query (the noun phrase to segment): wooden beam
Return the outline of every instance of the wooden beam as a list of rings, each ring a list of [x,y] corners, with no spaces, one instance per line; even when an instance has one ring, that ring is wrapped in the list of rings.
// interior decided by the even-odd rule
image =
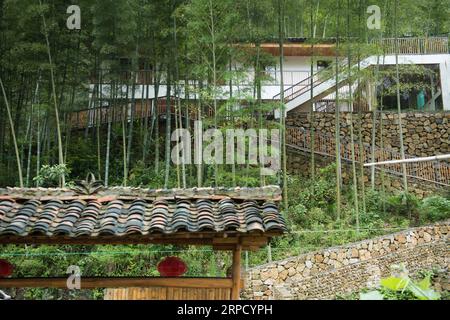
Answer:
[[[239,243],[238,245],[236,245],[233,251],[232,275],[232,281],[231,300],[239,300],[240,295],[241,275],[241,259],[242,247]]]
[[[165,277],[114,277],[110,278],[92,277],[81,277],[81,289],[109,288],[148,287],[167,287],[190,288],[232,288],[234,284],[234,280],[230,278],[196,278],[174,277],[169,278]],[[67,289],[67,278],[8,278],[4,279],[0,279],[0,288],[54,288]]]
[[[236,232],[224,233],[204,232],[206,233],[182,233],[170,235],[156,234],[146,235],[110,236],[100,235],[91,237],[87,236],[74,237],[62,236],[57,235],[51,237],[39,235],[17,236],[0,236],[0,244],[36,244],[59,245],[65,244],[72,245],[100,245],[141,244],[165,244],[184,245],[211,246],[219,248],[222,250],[232,250],[237,243],[241,243],[245,250],[250,247],[262,247],[267,244],[268,239],[272,236],[281,234],[281,232],[275,233],[274,232],[249,234],[240,234]]]
[[[15,236],[11,237],[0,237],[0,244],[35,244],[58,245],[109,245],[138,244],[163,244],[186,245],[196,245],[201,246],[212,245],[212,238],[171,238],[169,237],[165,238],[151,238],[143,236],[141,237],[104,237],[100,236],[96,237],[78,237],[74,238],[57,236],[52,237],[34,236]]]
[[[310,56],[313,54],[311,48],[311,44],[307,43],[285,43],[283,47],[285,56]],[[335,56],[336,52],[336,44],[314,44],[314,54],[317,56],[331,57]],[[260,45],[262,50],[275,56],[280,56],[279,44],[275,43],[265,43]],[[255,48],[255,44],[247,44],[243,45],[241,44],[236,46],[243,49],[250,49]]]

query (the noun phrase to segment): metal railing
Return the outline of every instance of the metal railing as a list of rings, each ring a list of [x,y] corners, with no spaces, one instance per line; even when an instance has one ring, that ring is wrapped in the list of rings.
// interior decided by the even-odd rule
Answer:
[[[315,111],[318,112],[335,112],[336,110],[336,100],[330,100],[322,99],[316,102],[315,103]]]
[[[303,81],[311,76],[311,74],[309,71],[299,70],[285,70],[287,71],[283,71],[283,82],[285,86],[292,86],[298,83],[299,82]],[[281,81],[281,72],[279,71],[269,70],[270,71],[265,71],[265,74],[272,80],[266,81],[262,84],[264,85],[269,85],[267,84],[276,85],[280,85]]]
[[[295,84],[284,91],[284,99],[285,103],[289,102],[302,95],[310,91],[312,86],[315,88],[327,81],[332,80],[334,76],[333,71],[336,67],[335,68],[336,64],[332,64],[327,68],[321,70],[309,77]],[[340,70],[344,70],[347,71],[348,65],[345,60],[338,61]],[[281,93],[274,96],[274,100],[280,99]]]
[[[375,39],[371,42],[382,47],[386,55],[398,53],[399,54],[409,54],[413,55],[430,54],[445,54],[449,53],[449,43],[448,38],[442,37],[432,37],[428,38],[393,38]],[[301,80],[284,91],[284,96],[285,104],[304,94],[311,90],[311,86],[315,88],[327,81],[333,79],[333,71],[335,68],[335,63],[327,68],[320,71],[305,79]],[[347,70],[348,65],[342,58],[339,63],[340,67],[340,70]],[[275,100],[280,99],[281,93],[273,97]]]
[[[427,38],[390,38],[376,39],[372,40],[372,44],[378,45],[382,47],[385,54],[403,54],[414,55],[437,54],[445,54],[449,53],[449,42],[447,37],[429,37]]]
[[[450,164],[445,161],[434,161],[428,162],[407,163],[406,166],[407,177],[431,183],[441,187],[450,187]],[[372,148],[370,144],[363,143],[363,151],[361,155],[357,142],[355,142],[355,161],[366,163],[402,159],[401,153],[394,150],[377,147],[374,148],[374,158],[372,158]],[[291,148],[311,153],[311,137],[310,132],[300,127],[286,127],[286,145]],[[324,134],[319,132],[315,132],[314,137],[314,153],[325,156],[336,157],[336,150],[335,137],[329,134]],[[341,159],[347,162],[352,162],[352,152],[351,143],[348,138],[340,137],[340,151]],[[392,164],[383,166],[383,170],[390,175],[403,176],[402,164]],[[406,155],[407,160],[415,157]],[[376,170],[382,170],[378,166]]]

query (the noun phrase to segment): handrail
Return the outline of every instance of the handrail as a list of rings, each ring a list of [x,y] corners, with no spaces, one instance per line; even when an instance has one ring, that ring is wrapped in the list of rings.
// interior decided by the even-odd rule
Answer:
[[[396,52],[395,48],[399,47],[398,54],[430,54],[449,53],[449,42],[448,38],[442,37],[429,37],[427,38],[392,38],[374,39],[370,42],[373,44],[378,44],[385,47],[385,54],[392,54]],[[285,103],[289,102],[305,93],[313,87],[314,88],[328,80],[331,80],[332,76],[321,79],[322,74],[335,68],[335,64],[332,65],[295,84],[283,91]],[[280,99],[281,96],[281,92],[273,97],[274,100]],[[349,66],[345,62],[342,66],[343,67]],[[398,45],[394,44],[397,40]]]
[[[292,86],[284,91],[284,102],[288,102],[307,92],[307,91],[311,89],[311,84],[314,88],[325,82],[332,79],[334,75],[327,76],[322,78],[322,75],[327,73],[331,71],[335,68],[336,64],[334,63],[328,67],[317,72],[311,76],[303,80]],[[345,67],[348,65],[346,60],[342,60],[338,62],[341,67]],[[274,101],[281,97],[281,92],[273,97]],[[301,87],[296,91],[294,89],[298,87]],[[307,90],[304,89],[307,88]]]
[[[74,111],[68,113],[68,119],[71,124],[71,128],[83,128],[95,126],[98,124],[102,125],[103,124],[120,122],[124,119],[127,122],[131,120],[131,109],[128,103],[123,103],[113,106],[93,107],[93,108]],[[152,116],[153,110],[151,103],[139,104],[141,103],[135,105],[134,114],[134,119],[136,120],[148,118]],[[158,104],[157,113],[160,117],[166,115],[166,105],[164,100]],[[189,109],[189,116],[193,118],[197,117],[197,109]],[[207,116],[212,116],[213,112],[211,108],[209,108],[203,111]],[[170,107],[170,111],[171,115],[175,115],[176,107],[173,103]]]

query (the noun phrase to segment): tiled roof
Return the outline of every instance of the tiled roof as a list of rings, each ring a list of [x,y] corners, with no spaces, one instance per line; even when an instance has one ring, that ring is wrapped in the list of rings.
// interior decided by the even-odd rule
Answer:
[[[277,186],[260,188],[216,189],[211,188],[176,190],[152,190],[136,188],[115,188],[96,190],[94,194],[85,193],[68,189],[0,189],[0,237],[14,236],[19,237],[34,236],[57,237],[61,236],[73,238],[82,237],[90,237],[139,235],[144,236],[160,233],[166,235],[207,232],[220,233],[232,232],[240,234],[261,233],[283,233],[286,229],[286,224],[278,209],[278,203],[280,199],[280,190]]]

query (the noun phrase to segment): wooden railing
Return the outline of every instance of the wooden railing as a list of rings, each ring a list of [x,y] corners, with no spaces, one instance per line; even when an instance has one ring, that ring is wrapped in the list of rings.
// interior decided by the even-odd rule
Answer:
[[[126,122],[131,121],[132,117],[131,110],[131,104],[124,105],[121,105],[91,108],[72,112],[68,114],[69,119],[68,120],[72,129],[78,129],[106,124],[110,122],[115,123],[124,121]],[[135,120],[146,119],[152,116],[153,112],[151,101],[141,103],[141,99],[140,101],[136,101],[133,118]],[[166,113],[166,105],[165,98],[158,103],[157,112],[158,116],[164,116]],[[193,119],[197,117],[196,107],[189,110],[189,116]],[[174,101],[173,100],[170,109],[171,116],[175,114],[176,110]],[[212,116],[212,109],[210,108],[203,111],[205,115]],[[182,117],[186,114],[185,109],[182,110]]]
[[[372,41],[372,43],[380,46],[384,49],[384,54],[388,55],[397,53],[400,54],[416,55],[433,54],[445,54],[449,53],[448,38],[444,37],[430,37],[428,38],[392,38],[376,39]]]
[[[450,163],[443,161],[429,161],[431,162],[407,163],[406,166],[407,176],[410,178],[432,183],[437,186],[446,187],[450,186]],[[359,145],[355,142],[355,161],[366,163],[402,159],[401,154],[397,151],[375,147],[374,158],[372,160],[372,147],[364,142],[362,155],[360,154]],[[310,132],[300,127],[288,127],[286,130],[286,143],[288,147],[311,153],[311,139]],[[317,132],[315,132],[314,139],[314,153],[326,156],[335,157],[336,153],[336,146],[334,136]],[[347,162],[352,162],[352,151],[349,139],[341,137],[340,142],[340,149],[341,159]],[[398,176],[403,174],[402,164],[393,164],[382,166],[386,173]],[[415,157],[407,155],[407,159]],[[381,168],[377,167],[378,171]]]
[[[80,283],[81,289],[89,289],[106,288],[104,300],[230,300],[233,286],[233,278],[207,278],[167,277],[112,277],[108,278],[94,277],[83,277]],[[7,278],[5,279],[0,279],[0,287],[5,288],[52,288],[67,289],[67,278]],[[244,281],[240,280],[240,287],[244,287]]]

